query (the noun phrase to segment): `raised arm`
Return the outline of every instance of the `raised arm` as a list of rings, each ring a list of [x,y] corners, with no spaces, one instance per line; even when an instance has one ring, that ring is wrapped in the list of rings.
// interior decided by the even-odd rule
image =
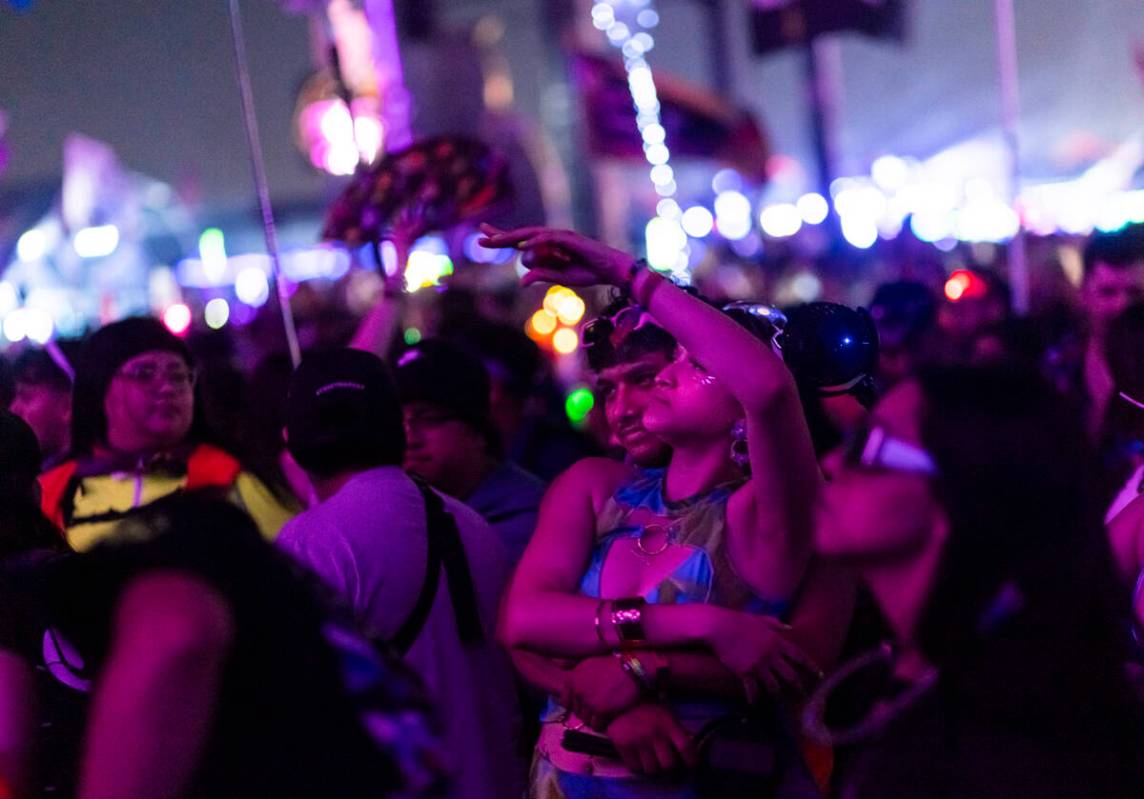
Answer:
[[[360,323],[349,345],[350,348],[362,350],[376,355],[383,360],[387,359],[394,334],[402,320],[403,303],[399,288],[387,282],[386,286],[381,290],[375,302]]]
[[[728,507],[731,555],[741,575],[758,593],[773,599],[791,596],[801,583],[812,548],[813,505],[822,479],[794,378],[771,347],[724,314],[649,270],[637,271],[631,288],[652,314],[744,407],[751,481],[733,497]]]
[[[812,509],[821,479],[809,431],[793,377],[772,348],[719,310],[684,291],[650,269],[641,268],[635,257],[569,231],[529,228],[505,232],[486,226],[483,246],[513,248],[524,251],[524,264],[531,269],[522,282],[560,282],[571,285],[609,284],[625,288],[684,346],[690,355],[726,387],[744,408],[752,479],[748,487],[734,496],[728,513],[731,524],[731,553],[740,573],[755,590],[773,600],[791,596],[800,584],[811,552]]]

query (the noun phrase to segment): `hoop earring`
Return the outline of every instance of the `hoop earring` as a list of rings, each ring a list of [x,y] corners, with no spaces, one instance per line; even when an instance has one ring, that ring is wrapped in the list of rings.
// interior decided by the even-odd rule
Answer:
[[[731,460],[739,467],[744,470],[749,470],[749,456],[745,423],[744,420],[738,420],[733,426],[731,431],[732,437],[730,452]]]

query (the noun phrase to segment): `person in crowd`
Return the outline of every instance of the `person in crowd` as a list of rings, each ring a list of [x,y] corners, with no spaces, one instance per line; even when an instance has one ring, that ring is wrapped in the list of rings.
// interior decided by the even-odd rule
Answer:
[[[599,449],[587,435],[572,428],[564,412],[564,395],[552,376],[537,345],[517,326],[481,319],[444,321],[440,336],[462,346],[480,358],[488,371],[491,383],[490,407],[493,420],[500,434],[505,458],[547,483],[581,458],[600,454]]]
[[[285,436],[293,458],[309,475],[320,503],[289,522],[276,544],[315,572],[347,603],[362,626],[404,655],[405,663],[420,675],[441,714],[458,797],[482,799],[517,795],[525,772],[516,755],[519,716],[510,663],[493,641],[493,626],[509,566],[498,537],[474,510],[413,480],[402,471],[405,443],[401,403],[383,363],[373,354],[349,349],[308,357],[295,372],[289,389]]]
[[[1113,382],[1113,390],[1106,414],[1099,445],[1100,467],[1102,474],[1102,498],[1106,504],[1105,520],[1110,521],[1139,494],[1144,490],[1144,302],[1130,307],[1109,323],[1106,337],[1105,356]]]
[[[959,293],[948,294],[938,308],[937,323],[941,333],[939,358],[946,361],[961,363],[972,361],[975,340],[982,331],[1002,323],[1010,317],[1012,296],[1009,286],[997,272],[979,269],[960,271],[963,279]]]
[[[184,343],[154,318],[136,317],[110,324],[90,335],[78,354],[72,409],[72,457],[41,476],[43,512],[64,531],[72,548],[86,550],[112,531],[115,523],[156,499],[181,490],[211,487],[223,490],[235,504],[252,514],[264,536],[273,537],[295,510],[291,501],[276,494],[230,454],[206,442],[210,435],[196,422],[194,365]]]
[[[878,381],[881,390],[885,391],[910,375],[928,358],[934,347],[934,338],[936,334],[937,302],[929,288],[918,282],[903,280],[882,284],[877,288],[869,306],[869,311],[877,328],[879,343]]]
[[[55,529],[39,512],[39,488],[37,480],[40,473],[41,457],[38,441],[31,427],[22,419],[10,411],[0,410],[0,509],[0,561],[31,549],[66,550],[66,546]]]
[[[985,327],[975,335],[968,361],[969,365],[1017,365],[1033,368],[1045,368],[1048,357],[1049,348],[1041,320],[1029,317],[1012,317]]]
[[[607,283],[627,289],[681,345],[674,361],[656,377],[657,388],[643,424],[673,449],[667,469],[644,472],[607,460],[582,461],[558,479],[544,499],[539,526],[514,578],[502,617],[502,636],[509,647],[586,662],[583,668],[605,668],[594,656],[621,649],[620,660],[644,703],[617,716],[612,705],[587,696],[596,680],[584,680],[584,690],[552,684],[551,691],[558,699],[542,728],[530,786],[533,796],[643,795],[688,796],[697,790],[701,772],[691,768],[665,781],[639,776],[698,763],[691,733],[757,697],[761,680],[777,695],[780,682],[800,684],[802,667],[817,671],[802,650],[783,635],[782,615],[802,585],[808,561],[809,509],[820,479],[794,381],[771,347],[724,313],[662,279],[630,256],[569,232],[533,228],[503,233],[486,227],[483,246],[520,248],[530,269],[526,284],[541,280],[572,285]],[[794,749],[777,728],[779,715],[769,714],[771,726],[755,742],[778,764],[773,771],[743,777],[755,789],[782,783],[810,785]],[[724,676],[712,674],[704,653],[664,653],[682,647],[704,648],[725,663]],[[606,733],[612,757],[601,757],[599,736],[564,735],[582,725]],[[704,688],[712,690],[702,701],[680,704],[679,699]],[[749,771],[767,759],[757,753],[742,765]],[[673,697],[670,708],[655,700],[663,694]],[[748,464],[755,479],[746,478],[742,467]]]
[[[122,797],[314,797],[442,796],[445,784],[430,708],[413,676],[385,657],[326,601],[315,582],[264,541],[249,516],[210,490],[168,496],[144,507],[88,552],[41,561],[34,575],[0,572],[0,728],[23,721],[13,740],[0,734],[0,778],[22,779],[32,795],[60,795],[91,799]],[[62,681],[73,703],[83,701],[79,725],[60,730],[59,701],[44,703],[43,682]],[[5,766],[6,753],[24,763]],[[7,749],[9,740],[33,744]],[[41,680],[28,681],[30,665]]]
[[[405,468],[439,490],[458,499],[477,512],[496,530],[513,565],[519,560],[533,532],[545,486],[539,479],[501,457],[500,437],[490,414],[490,380],[482,362],[458,347],[437,339],[427,339],[407,349],[400,357],[394,375],[405,424]]]
[[[39,443],[45,469],[54,467],[66,459],[71,447],[71,424],[73,367],[68,363],[57,361],[63,358],[61,350],[27,349],[13,363],[15,394],[10,409],[28,423],[35,433]]]
[[[1130,592],[1136,628],[1134,635],[1137,645],[1137,662],[1143,662],[1144,620],[1144,502],[1140,499],[1144,491],[1144,360],[1140,357],[1144,349],[1144,303],[1132,305],[1109,324],[1105,354],[1114,385],[1098,452],[1102,481],[1100,497],[1114,557],[1123,583]]]
[[[895,387],[877,404],[866,432],[827,459],[829,478],[818,505],[814,544],[821,555],[857,566],[893,630],[893,644],[844,666],[820,687],[805,713],[806,729],[823,743],[854,748],[841,779],[841,794],[862,799],[901,797],[1126,797],[1140,794],[1140,710],[1130,698],[1120,664],[1123,650],[1109,556],[1086,490],[1086,442],[1081,418],[1034,372],[1007,365],[990,367],[929,367]],[[847,720],[831,716],[829,699],[856,685],[866,691],[865,712]]]
[[[599,317],[586,324],[583,332],[584,350],[589,369],[596,375],[595,392],[603,408],[611,439],[631,462],[642,468],[665,467],[670,459],[671,449],[664,441],[647,430],[643,423],[644,416],[652,401],[656,376],[671,364],[677,348],[676,340],[627,297],[619,297],[607,306]]]
[[[1087,332],[1087,345],[1084,352],[1082,380],[1087,403],[1089,431],[1098,434],[1113,393],[1113,380],[1105,354],[1108,343],[1108,330],[1112,321],[1130,305],[1144,299],[1144,225],[1134,225],[1117,232],[1094,234],[1085,247],[1083,260],[1084,268],[1081,297]]]

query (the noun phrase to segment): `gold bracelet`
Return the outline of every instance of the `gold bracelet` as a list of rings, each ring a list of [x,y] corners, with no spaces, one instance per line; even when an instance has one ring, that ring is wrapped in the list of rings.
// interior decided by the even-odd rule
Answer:
[[[608,600],[600,600],[597,606],[594,622],[595,631],[598,639],[601,643],[607,643],[602,627],[601,620],[605,608],[608,603]]]

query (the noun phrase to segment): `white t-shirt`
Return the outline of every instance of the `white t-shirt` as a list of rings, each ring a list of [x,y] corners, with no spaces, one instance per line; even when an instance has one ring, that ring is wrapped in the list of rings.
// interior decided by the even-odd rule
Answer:
[[[445,732],[445,741],[456,779],[454,795],[463,799],[496,799],[521,795],[525,768],[519,757],[520,712],[509,659],[493,640],[497,609],[509,572],[507,557],[496,534],[477,513],[455,499],[442,495],[447,509],[455,518],[469,563],[486,640],[478,646],[466,648],[460,640],[444,570],[427,623],[405,657],[405,663],[420,675],[437,707]],[[366,630],[387,640],[397,632],[413,610],[424,582],[427,557],[426,510],[419,489],[399,467],[382,467],[355,474],[333,497],[289,521],[276,540],[278,546],[314,571],[346,601]]]

